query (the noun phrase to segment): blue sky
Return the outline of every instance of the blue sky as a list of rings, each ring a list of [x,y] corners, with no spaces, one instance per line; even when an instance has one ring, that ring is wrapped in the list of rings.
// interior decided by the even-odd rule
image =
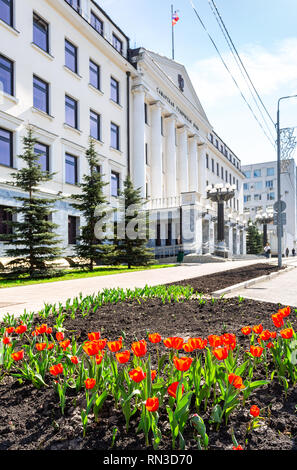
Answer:
[[[209,39],[196,17],[189,0],[98,0],[98,2],[131,39],[131,47],[142,46],[169,57],[171,56],[171,3],[179,12],[180,20],[175,27],[175,60],[185,65],[201,102],[215,130],[238,156],[243,164],[275,160],[276,151],[257,124]],[[237,49],[265,105],[275,122],[277,101],[280,96],[297,94],[297,0],[214,0]],[[240,74],[212,12],[208,0],[193,0],[193,3],[247,99],[262,124],[261,116]],[[281,103],[281,127],[297,126],[297,98]],[[274,127],[263,111],[271,133],[274,135]]]

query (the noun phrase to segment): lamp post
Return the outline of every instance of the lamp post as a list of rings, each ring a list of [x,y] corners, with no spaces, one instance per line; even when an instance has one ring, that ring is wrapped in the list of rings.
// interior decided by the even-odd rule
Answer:
[[[267,224],[271,223],[273,220],[273,214],[267,212],[256,215],[256,223],[262,224],[263,226],[263,243],[264,247],[266,245],[268,241],[267,232]]]
[[[206,189],[207,193],[207,198],[213,202],[217,202],[217,241],[218,243],[217,250],[215,250],[215,254],[224,258],[228,257],[228,253],[226,249],[225,239],[224,220],[224,203],[229,200],[233,198],[235,194],[236,187],[228,184],[224,187],[223,184],[218,184],[213,187],[209,185]]]
[[[282,151],[281,146],[281,133],[282,129],[280,129],[280,102],[286,99],[297,98],[297,95],[292,95],[279,98],[278,102],[277,111],[277,121],[276,125],[277,137],[277,208],[278,206],[277,215],[277,227],[278,249],[278,266],[281,267],[282,265],[282,230],[281,191],[281,156]],[[292,138],[292,133],[289,129],[289,139],[288,139],[286,151],[293,151],[296,145],[296,140]]]

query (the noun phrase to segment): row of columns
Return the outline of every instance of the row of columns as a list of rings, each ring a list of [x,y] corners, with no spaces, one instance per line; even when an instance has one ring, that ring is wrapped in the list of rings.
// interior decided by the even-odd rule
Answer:
[[[198,135],[193,135],[187,125],[177,126],[178,118],[174,113],[168,114],[164,118],[165,141],[163,146],[163,137],[161,131],[161,121],[163,105],[158,101],[150,105],[151,113],[150,112],[151,137],[150,141],[151,155],[151,199],[158,199],[163,197],[170,198],[175,197],[184,192],[202,192],[205,187],[205,149],[201,148],[198,155],[198,148],[199,140]],[[146,180],[145,141],[145,113],[144,108],[146,89],[143,85],[135,85],[133,89],[134,100],[133,101],[133,117],[134,121],[133,134],[133,177],[136,187],[145,188]],[[163,194],[163,183],[165,183],[165,194]],[[164,150],[164,160],[161,158]],[[165,168],[163,168],[163,160]]]

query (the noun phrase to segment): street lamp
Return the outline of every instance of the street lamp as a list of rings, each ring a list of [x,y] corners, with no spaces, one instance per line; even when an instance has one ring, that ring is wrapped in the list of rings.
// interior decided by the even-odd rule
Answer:
[[[283,149],[281,149],[281,131],[288,131],[288,137],[287,142],[283,142],[283,146],[287,144],[286,152],[290,152],[293,151],[296,145],[296,139],[292,139],[293,129],[280,129],[280,102],[286,99],[297,98],[297,95],[292,95],[290,96],[286,96],[279,98],[278,102],[277,111],[277,122],[276,126],[277,136],[277,209],[277,227],[278,249],[278,266],[281,267],[282,265],[282,236],[283,232],[282,228],[281,191],[281,154]]]
[[[209,185],[206,189],[207,193],[207,198],[213,202],[217,202],[217,244],[218,242],[217,250],[215,250],[215,254],[224,258],[228,257],[228,253],[226,249],[225,239],[224,220],[224,203],[229,200],[233,198],[235,194],[236,186],[228,184],[226,184],[225,188],[223,184],[217,184],[213,187]]]
[[[271,223],[273,220],[273,214],[268,212],[263,212],[265,213],[257,214],[256,217],[256,223],[262,224],[263,226],[263,243],[264,247],[266,245],[268,241],[267,232],[267,224]]]

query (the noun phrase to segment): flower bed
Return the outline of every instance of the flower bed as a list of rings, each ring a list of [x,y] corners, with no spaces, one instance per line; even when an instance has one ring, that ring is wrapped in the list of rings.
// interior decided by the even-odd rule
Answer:
[[[48,306],[36,316],[25,314],[19,320],[8,315],[1,326],[2,356],[0,391],[1,402],[0,411],[0,449],[199,449],[231,449],[239,445],[246,449],[290,449],[295,447],[294,438],[297,428],[297,418],[295,414],[297,369],[295,365],[296,314],[293,308],[279,308],[272,304],[239,299],[219,300],[192,299],[190,289],[158,287],[126,292],[120,290],[106,291],[104,295],[68,301],[66,309],[61,306]]]
[[[173,283],[175,285],[183,286],[190,285],[195,291],[204,293],[205,294],[209,294],[215,291],[223,289],[234,285],[243,282],[276,272],[281,269],[283,269],[287,266],[280,268],[276,265],[261,263],[250,265],[239,268],[231,269],[224,271],[223,276],[221,272],[198,277]]]

